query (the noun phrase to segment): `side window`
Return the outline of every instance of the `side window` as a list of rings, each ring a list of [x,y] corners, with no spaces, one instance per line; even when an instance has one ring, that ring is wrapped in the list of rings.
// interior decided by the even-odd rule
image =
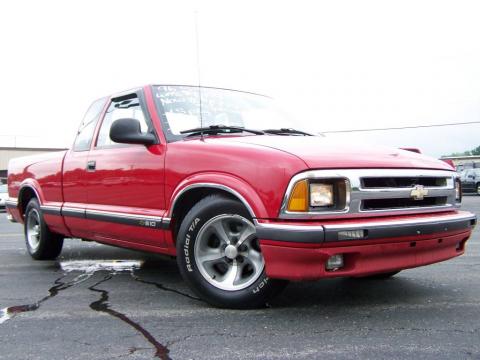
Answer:
[[[124,98],[118,101],[112,100],[105,114],[98,136],[96,147],[100,148],[105,147],[119,146],[124,145],[113,142],[110,138],[110,129],[112,125],[116,120],[124,118],[132,118],[138,120],[140,123],[142,133],[146,134],[149,130],[148,124],[138,98],[136,95],[132,95],[132,97],[125,100]]]
[[[94,131],[97,123],[100,117],[102,111],[106,102],[106,98],[104,98],[94,101],[87,111],[77,133],[73,149],[75,151],[86,151],[90,149],[91,144]]]

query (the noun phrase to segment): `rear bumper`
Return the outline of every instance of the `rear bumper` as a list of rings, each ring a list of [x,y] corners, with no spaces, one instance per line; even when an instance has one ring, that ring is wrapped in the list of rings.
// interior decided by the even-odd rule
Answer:
[[[463,254],[465,245],[476,222],[476,216],[470,213],[461,211],[455,213],[389,218],[378,220],[353,220],[312,225],[259,223],[256,228],[265,262],[267,275],[273,278],[296,280],[302,280],[344,276],[361,276],[416,267],[443,261]],[[341,253],[344,258],[344,267],[335,271],[327,271],[324,266],[329,257]]]

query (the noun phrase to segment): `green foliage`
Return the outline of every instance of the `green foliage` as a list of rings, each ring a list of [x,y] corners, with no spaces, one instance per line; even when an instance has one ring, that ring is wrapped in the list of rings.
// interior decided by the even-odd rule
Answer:
[[[477,146],[475,149],[471,150],[471,155],[480,155],[480,146]]]
[[[451,157],[458,156],[471,156],[480,155],[480,146],[477,146],[477,147],[471,150],[468,150],[463,152],[459,152],[453,153],[446,156],[453,156]]]

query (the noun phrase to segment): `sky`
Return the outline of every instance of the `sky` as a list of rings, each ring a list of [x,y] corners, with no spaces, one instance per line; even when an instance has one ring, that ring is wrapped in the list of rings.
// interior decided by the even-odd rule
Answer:
[[[480,124],[405,130],[341,133],[327,133],[331,131],[410,126],[480,121],[480,2],[462,1],[172,1],[123,0],[83,1],[4,1],[0,6],[0,95],[2,108],[0,118],[0,146],[69,147],[84,113],[92,101],[102,96],[150,83],[198,84],[194,12],[198,14],[200,76],[202,85],[224,87],[269,94],[296,119],[298,128],[308,128],[342,142],[367,142],[398,147],[417,147],[427,154],[435,156],[472,149],[480,145]]]

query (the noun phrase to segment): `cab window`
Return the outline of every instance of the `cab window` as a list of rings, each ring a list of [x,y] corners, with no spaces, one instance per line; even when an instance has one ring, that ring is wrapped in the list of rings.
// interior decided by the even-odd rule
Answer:
[[[127,99],[123,98],[120,100],[112,100],[105,114],[98,136],[96,146],[98,148],[104,148],[120,146],[125,146],[125,144],[119,144],[110,139],[110,129],[112,125],[116,120],[126,118],[132,118],[137,120],[140,122],[142,134],[146,134],[151,130],[141,106],[137,95],[134,94]]]
[[[98,121],[106,102],[107,98],[104,98],[94,101],[87,111],[78,130],[73,149],[75,151],[85,151],[89,150],[92,142],[92,138]]]

